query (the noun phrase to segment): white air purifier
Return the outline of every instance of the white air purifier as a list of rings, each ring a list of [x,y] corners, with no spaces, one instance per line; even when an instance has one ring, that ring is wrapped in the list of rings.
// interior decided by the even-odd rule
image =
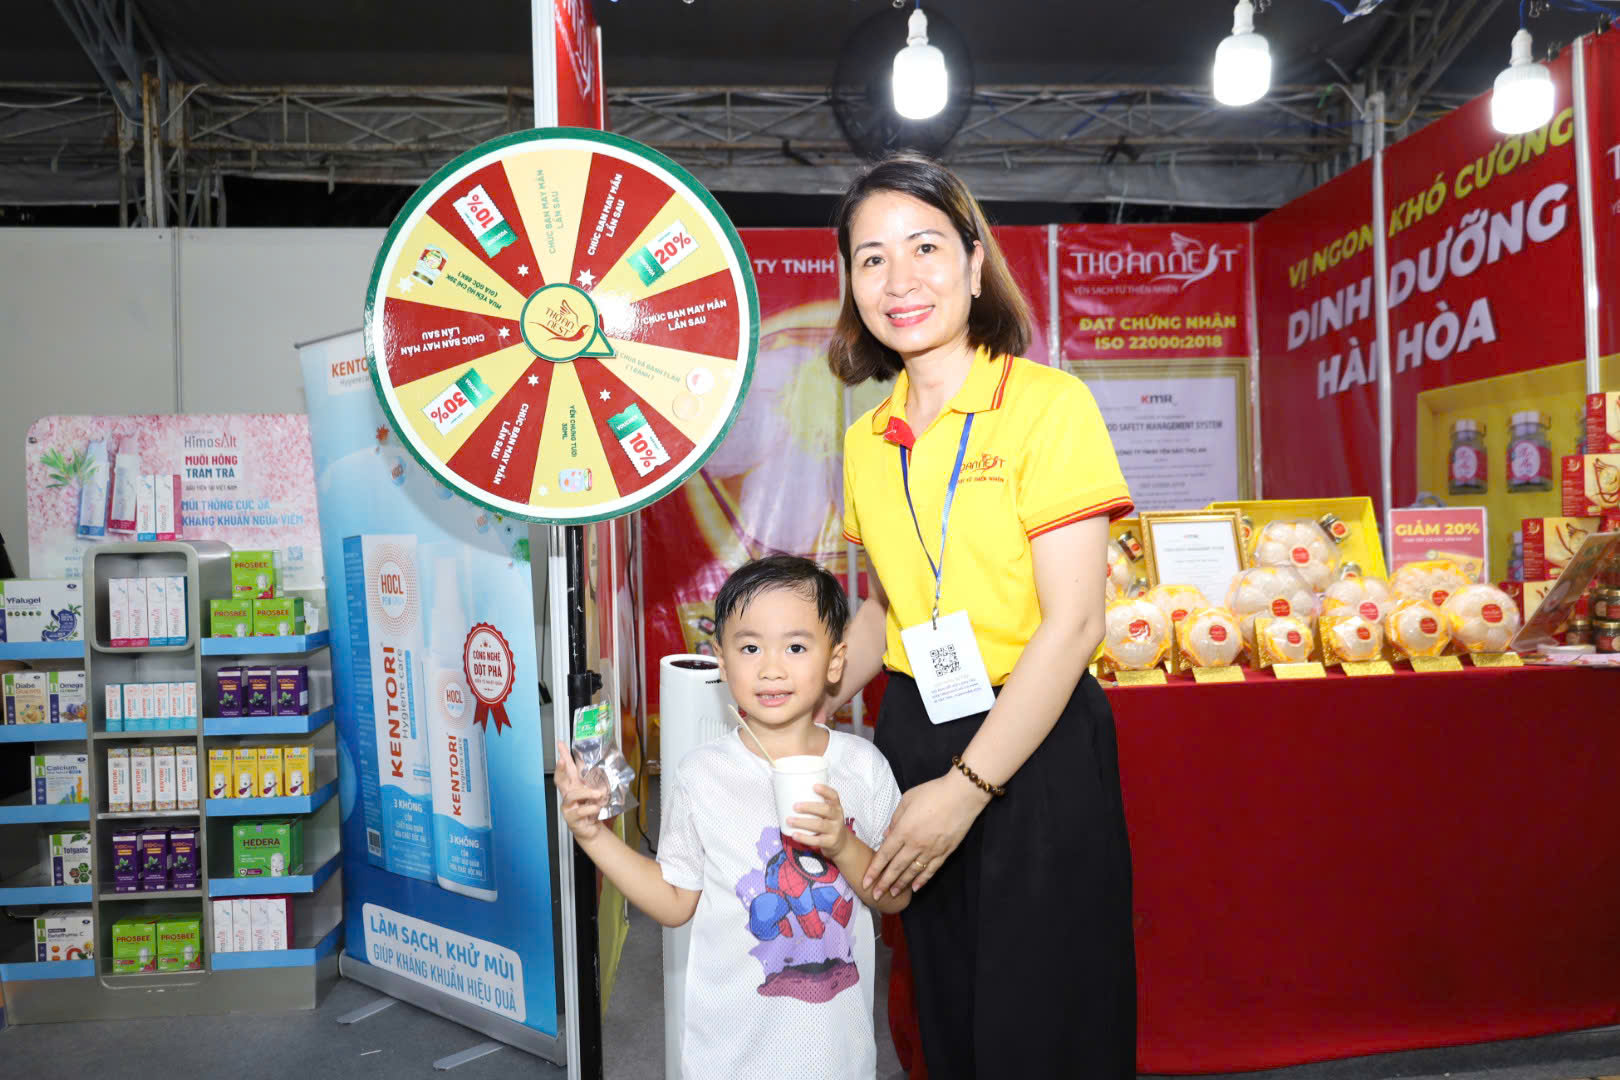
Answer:
[[[734,701],[713,657],[691,654],[665,655],[660,662],[660,748],[661,778],[672,777],[685,754],[697,746],[730,731],[735,725],[729,710]],[[689,926],[663,930],[663,955],[666,1080],[680,1079],[681,1038],[684,1027],[684,992],[691,930]],[[667,804],[661,784],[659,806],[661,818]]]

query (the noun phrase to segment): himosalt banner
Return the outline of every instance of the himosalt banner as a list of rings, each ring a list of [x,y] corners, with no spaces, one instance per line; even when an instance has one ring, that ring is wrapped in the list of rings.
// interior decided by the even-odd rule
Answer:
[[[506,1022],[479,1029],[534,1050],[523,1029],[554,1039],[558,1032],[546,797],[528,527],[457,498],[414,460],[381,413],[359,331],[300,347],[329,589],[343,844],[346,955]]]
[[[29,532],[29,575],[35,578],[76,578],[81,576],[86,548],[95,543],[142,540],[217,540],[239,549],[277,551],[282,588],[304,592],[318,603],[323,567],[307,417],[293,414],[195,414],[122,416],[47,416],[33,423],[26,438],[25,461]]]
[[[1116,359],[1153,360],[1242,357],[1250,354],[1247,308],[1250,231],[1244,224],[1155,226],[1065,225],[1057,230],[1062,356],[1068,362]]]
[[[1377,399],[1370,376],[1377,371],[1372,339],[1374,292],[1371,164],[1364,163],[1260,219],[1255,225],[1255,282],[1260,341],[1260,399],[1263,488],[1266,498],[1301,498],[1373,495],[1380,487]]]
[[[600,31],[589,0],[552,0],[556,57],[558,126],[605,129],[605,118]]]
[[[1620,34],[1588,35],[1578,43],[1585,51],[1587,94],[1586,110],[1592,147],[1592,178],[1599,307],[1599,355],[1610,358],[1620,354]]]
[[[1553,121],[1523,136],[1503,136],[1490,125],[1490,95],[1483,95],[1391,147],[1384,155],[1388,247],[1393,416],[1394,505],[1412,503],[1431,456],[1445,459],[1454,411],[1449,401],[1420,397],[1424,392],[1581,360],[1585,355],[1570,49],[1549,65],[1556,91]],[[1552,446],[1510,454],[1507,413],[1486,432],[1486,447],[1497,448],[1486,477],[1488,493],[1526,487],[1536,475],[1556,481],[1559,455],[1573,452],[1578,396],[1544,410],[1551,425]],[[1317,353],[1317,392],[1325,398],[1353,391],[1372,375],[1354,368],[1354,356]],[[1290,332],[1311,335],[1330,324],[1325,299],[1303,318],[1291,313]],[[1489,387],[1480,387],[1480,399],[1468,405],[1476,415],[1489,404]],[[1354,328],[1363,342],[1372,340],[1371,319]],[[1438,480],[1445,471],[1432,468],[1426,473]],[[1432,433],[1420,447],[1420,429]]]

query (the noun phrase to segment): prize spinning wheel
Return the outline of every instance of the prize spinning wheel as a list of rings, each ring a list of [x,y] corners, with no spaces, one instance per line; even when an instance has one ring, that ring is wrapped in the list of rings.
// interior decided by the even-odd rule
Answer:
[[[712,197],[676,163],[631,140],[594,130],[555,128],[523,132],[486,143],[451,161],[414,195],[394,222],[377,257],[367,297],[365,346],[382,406],[407,447],[431,473],[462,496],[501,514],[547,524],[576,524],[621,516],[661,498],[698,469],[731,427],[751,377],[760,313],[750,265],[736,231]]]

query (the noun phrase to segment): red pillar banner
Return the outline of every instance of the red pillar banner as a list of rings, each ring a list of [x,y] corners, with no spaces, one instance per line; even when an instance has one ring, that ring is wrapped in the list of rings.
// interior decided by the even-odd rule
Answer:
[[[993,234],[1006,259],[1014,280],[1029,302],[1032,314],[1031,341],[1025,356],[1044,364],[1051,364],[1053,360],[1050,343],[1050,229],[1046,226],[1002,226],[993,228]]]
[[[1599,309],[1599,352],[1604,358],[1620,355],[1620,35],[1610,33],[1584,38],[1579,45],[1586,49],[1587,114],[1591,138],[1594,226]],[[1605,383],[1605,389],[1616,389],[1620,386]]]
[[[1372,166],[1364,163],[1260,219],[1255,228],[1256,265],[1255,276],[1260,343],[1260,401],[1263,493],[1269,498],[1303,498],[1376,495],[1380,485],[1376,389],[1370,378],[1377,369],[1373,346]],[[1331,391],[1318,385],[1318,368],[1331,369],[1336,363],[1339,370]],[[1345,375],[1359,371],[1359,380]]]
[[[553,17],[555,28],[557,95],[557,125],[598,129],[606,129],[599,27],[589,0],[554,0]]]
[[[1245,357],[1250,352],[1247,307],[1249,227],[1241,224],[1116,226],[1070,225],[1060,227],[1058,237],[1062,357],[1067,361],[1130,359],[1177,361],[1198,358]]]

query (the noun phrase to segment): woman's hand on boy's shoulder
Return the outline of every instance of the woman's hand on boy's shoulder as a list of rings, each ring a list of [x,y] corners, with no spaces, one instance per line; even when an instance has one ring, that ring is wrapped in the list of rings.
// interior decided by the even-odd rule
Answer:
[[[561,800],[563,818],[577,839],[588,842],[603,829],[599,816],[606,803],[607,793],[591,786],[584,781],[569,747],[559,740],[557,747],[557,763],[555,781]]]
[[[794,835],[800,842],[818,849],[830,859],[836,859],[842,852],[850,834],[838,792],[828,785],[818,784],[814,789],[821,798],[822,802],[803,802],[794,804],[794,815],[789,817],[787,823],[794,828]]]

